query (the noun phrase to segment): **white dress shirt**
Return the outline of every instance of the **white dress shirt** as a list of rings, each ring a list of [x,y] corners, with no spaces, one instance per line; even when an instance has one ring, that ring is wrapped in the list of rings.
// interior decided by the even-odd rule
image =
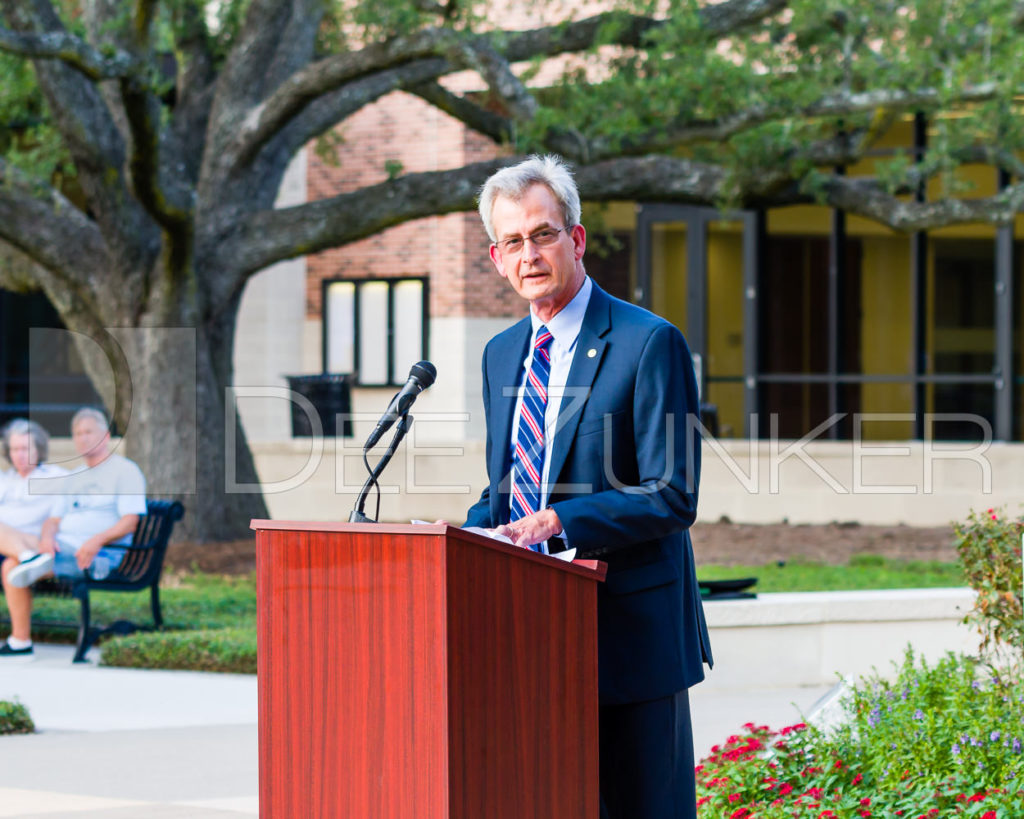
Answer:
[[[575,352],[576,345],[593,287],[591,279],[587,275],[580,289],[569,303],[546,323],[542,322],[531,309],[532,333],[526,356],[524,360],[513,418],[510,446],[513,450],[518,434],[520,412],[523,398],[523,389],[532,359],[535,340],[540,327],[545,326],[553,337],[550,349],[550,371],[548,387],[548,397],[544,420],[544,445],[540,508],[545,509],[549,495],[549,475],[552,446],[561,401]]]

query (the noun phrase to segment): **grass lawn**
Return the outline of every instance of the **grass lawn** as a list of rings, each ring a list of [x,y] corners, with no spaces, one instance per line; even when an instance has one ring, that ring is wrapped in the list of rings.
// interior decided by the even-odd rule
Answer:
[[[960,564],[954,563],[892,560],[879,555],[864,554],[853,556],[847,565],[830,565],[799,560],[757,565],[718,566],[713,564],[697,565],[698,580],[719,580],[749,577],[758,577],[754,591],[766,593],[774,592],[889,589],[931,587],[958,587],[967,585]]]
[[[193,669],[253,673],[256,666],[256,585],[254,575],[218,575],[193,572],[166,577],[160,593],[166,628],[160,632],[135,634],[103,641],[102,664],[136,667]],[[892,588],[965,586],[960,566],[954,563],[897,561],[876,555],[855,555],[845,567],[797,560],[754,566],[698,566],[698,579],[705,580],[757,577],[756,592],[882,589]],[[92,622],[102,624],[125,618],[140,624],[150,624],[149,592],[91,594]],[[37,598],[33,619],[77,624],[78,602],[73,599]],[[53,630],[36,626],[35,635],[44,640],[74,641],[75,629]]]
[[[229,576],[196,573],[165,578],[161,586],[160,597],[165,626],[169,629],[210,629],[247,626],[255,627],[256,605],[256,585],[254,576]],[[90,592],[92,622],[103,624],[119,619],[128,619],[140,624],[152,623],[148,589],[135,593],[116,593]],[[34,601],[33,619],[77,622],[79,605],[77,600],[39,597]]]

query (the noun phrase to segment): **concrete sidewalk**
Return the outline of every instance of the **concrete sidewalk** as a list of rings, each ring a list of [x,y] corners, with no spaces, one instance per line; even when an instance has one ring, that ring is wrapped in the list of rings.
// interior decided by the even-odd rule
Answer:
[[[0,817],[165,817],[198,818],[258,816],[257,693],[255,676],[190,672],[114,669],[88,664],[72,664],[73,647],[37,645],[35,662],[0,662],[0,699],[19,699],[28,709],[39,732],[32,736],[0,736],[0,752],[4,776],[0,791]]]
[[[32,736],[0,736],[4,781],[0,788],[0,817],[110,817],[114,819],[215,819],[258,815],[257,693],[255,676],[186,672],[115,669],[71,664],[72,647],[37,645],[34,663],[0,662],[0,700],[19,699],[29,710],[39,732]],[[727,690],[698,686],[690,691],[698,759],[749,720],[777,728],[798,721],[828,687],[751,690]]]

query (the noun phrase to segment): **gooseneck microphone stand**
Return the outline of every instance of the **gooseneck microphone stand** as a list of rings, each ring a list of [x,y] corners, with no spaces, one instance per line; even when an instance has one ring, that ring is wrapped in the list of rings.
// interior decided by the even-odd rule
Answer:
[[[364,450],[364,463],[366,463],[369,475],[361,490],[354,507],[349,516],[349,522],[372,523],[377,522],[364,513],[365,502],[371,487],[376,486],[378,502],[377,514],[379,514],[380,488],[376,481],[392,458],[398,446],[411,427],[414,420],[407,412],[402,415],[397,423],[395,433],[386,451],[375,467],[371,471]]]

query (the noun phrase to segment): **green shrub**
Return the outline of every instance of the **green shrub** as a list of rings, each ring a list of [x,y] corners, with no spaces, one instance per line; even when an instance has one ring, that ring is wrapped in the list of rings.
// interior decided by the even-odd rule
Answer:
[[[1008,819],[1020,816],[1024,798],[1024,684],[1019,677],[980,676],[976,660],[950,655],[933,667],[917,663],[909,651],[894,683],[875,676],[861,680],[844,703],[849,721],[828,732],[801,724],[775,731],[747,723],[745,734],[732,737],[696,769],[701,819],[781,819],[795,816],[834,819],[865,817],[975,817],[979,819]]]
[[[246,673],[256,673],[256,634],[254,628],[235,628],[175,631],[142,632],[110,639],[103,644],[100,665],[110,666]]]
[[[964,620],[977,626],[982,636],[982,651],[996,656],[1005,650],[1019,661],[1024,650],[1024,580],[1022,576],[1022,554],[1021,539],[1024,532],[1024,520],[1006,517],[1001,510],[989,509],[984,513],[971,512],[966,523],[954,525],[956,544],[968,583],[977,593],[975,607]]]
[[[18,702],[0,700],[0,734],[21,734],[32,733],[36,730],[34,724],[25,706]]]

